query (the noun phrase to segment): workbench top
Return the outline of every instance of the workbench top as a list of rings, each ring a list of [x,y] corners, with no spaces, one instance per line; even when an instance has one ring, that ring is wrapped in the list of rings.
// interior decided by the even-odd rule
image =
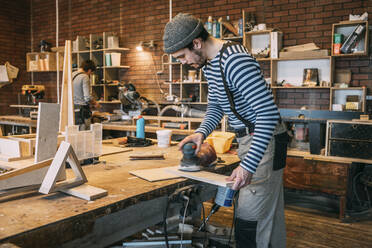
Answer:
[[[53,247],[50,243],[41,243],[52,233],[57,233],[53,238],[55,243],[72,240],[76,237],[80,237],[90,230],[97,219],[128,207],[142,201],[146,201],[169,194],[177,188],[186,184],[187,179],[176,179],[154,182],[149,182],[131,175],[129,171],[135,170],[165,167],[178,165],[182,155],[178,150],[177,146],[166,148],[159,148],[155,146],[141,148],[133,148],[133,152],[127,152],[101,157],[101,163],[94,165],[82,166],[88,180],[87,184],[108,190],[108,196],[90,202],[58,192],[47,195],[43,195],[35,191],[20,195],[16,195],[0,198],[0,243],[7,241],[19,244],[30,235],[36,233],[41,242],[39,247],[46,246]],[[150,152],[159,151],[163,152],[166,158],[165,160],[148,160],[132,161],[128,159],[131,153]],[[228,170],[240,161],[236,155],[228,154],[218,154],[226,163],[217,166],[217,170]],[[71,169],[67,169],[67,178],[73,177]],[[76,226],[76,220],[81,224],[80,228]]]

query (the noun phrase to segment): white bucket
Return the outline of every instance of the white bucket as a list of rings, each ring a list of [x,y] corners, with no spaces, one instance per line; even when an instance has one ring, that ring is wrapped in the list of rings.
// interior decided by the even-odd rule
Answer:
[[[170,143],[172,134],[172,130],[159,130],[155,132],[157,133],[158,147],[160,147],[165,148],[170,146]]]
[[[121,58],[121,53],[111,53],[111,56],[112,66],[120,66]]]

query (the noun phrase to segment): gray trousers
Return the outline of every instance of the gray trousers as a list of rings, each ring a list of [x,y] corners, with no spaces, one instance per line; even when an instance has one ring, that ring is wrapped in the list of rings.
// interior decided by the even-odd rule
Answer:
[[[275,171],[273,171],[273,159],[275,142],[272,138],[258,167],[256,172],[252,178],[251,184],[245,187],[240,189],[239,194],[238,205],[236,214],[237,219],[236,230],[236,234],[237,248],[243,247],[247,248],[252,247],[264,248],[268,247],[279,248],[286,248],[286,236],[284,210],[283,181],[283,169]],[[252,140],[252,136],[248,135],[238,139],[239,146],[238,151],[238,155],[241,160],[244,158],[248,151]],[[252,224],[246,229],[248,233],[244,236],[244,225],[238,225],[239,220],[248,223],[255,223],[252,231]],[[253,242],[255,246],[250,242],[247,241],[247,237],[252,236],[253,232]]]

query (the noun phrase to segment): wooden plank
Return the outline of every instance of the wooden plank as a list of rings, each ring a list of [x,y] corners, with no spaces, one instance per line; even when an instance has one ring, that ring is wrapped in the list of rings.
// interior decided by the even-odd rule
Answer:
[[[62,82],[61,103],[60,116],[59,129],[62,133],[64,131],[66,126],[75,124],[73,97],[72,73],[72,69],[71,48],[71,41],[66,39],[65,46],[63,70]]]
[[[38,119],[37,126],[36,144],[35,157],[35,163],[48,159],[53,158],[56,152],[57,148],[58,125],[59,121],[59,105],[52,103],[39,103]]]
[[[65,188],[69,186],[73,187],[74,186],[78,186],[88,181],[84,173],[70,144],[63,141],[60,146],[44,179],[39,190],[39,192],[44,194],[48,194],[61,188]],[[61,172],[65,166],[65,163],[68,158],[70,165],[74,172],[76,179],[70,180],[63,183],[57,186],[56,185],[56,181],[58,176]]]
[[[106,196],[107,196],[108,193],[107,190],[106,190],[92,186],[85,184],[72,188],[64,189],[59,190],[59,191],[90,201]]]
[[[105,156],[121,153],[126,152],[133,151],[133,149],[131,148],[126,148],[116,147],[108,145],[102,145],[102,155],[101,153],[100,157]]]
[[[18,157],[14,157],[1,154],[0,155],[0,161],[8,162],[12,162],[21,160],[25,159],[32,158],[32,156]]]
[[[129,173],[145,180],[152,182],[177,178],[179,178],[182,176],[176,175],[177,174],[167,172],[166,170],[169,169],[173,168],[173,166],[171,167],[164,167],[160,168],[150,169],[139,170],[129,171]]]
[[[324,49],[320,50],[302,51],[296,51],[280,52],[279,54],[279,58],[302,58],[321,57],[328,56],[328,50]]]
[[[228,177],[227,176],[209,172],[205,171],[190,172],[180,171],[178,166],[174,166],[165,169],[166,172],[172,173],[176,175],[184,177],[203,182],[219,186],[227,187],[231,187],[232,186],[234,182],[225,181]]]
[[[4,190],[21,187],[33,185],[40,185],[45,175],[52,160],[49,160],[34,164],[27,167],[20,169],[13,170],[2,174],[0,174],[0,190]]]
[[[20,142],[15,140],[12,140],[4,138],[0,138],[0,154],[7,156],[14,157],[21,157],[21,149]]]
[[[314,43],[307,43],[305,44],[298,45],[286,47],[285,47],[281,50],[285,51],[306,51],[313,50],[317,50],[320,48]]]

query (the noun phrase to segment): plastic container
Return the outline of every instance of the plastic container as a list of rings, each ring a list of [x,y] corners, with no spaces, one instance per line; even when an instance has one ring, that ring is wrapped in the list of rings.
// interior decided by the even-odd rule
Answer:
[[[106,66],[112,66],[111,59],[111,54],[110,53],[106,53],[105,58],[106,62]]]
[[[142,116],[138,116],[138,118],[136,122],[136,137],[139,138],[145,138],[145,121],[143,117]]]
[[[111,53],[112,66],[120,66],[121,60],[121,53]]]
[[[215,203],[223,207],[231,207],[232,205],[235,192],[235,190],[233,190],[227,187],[218,186],[217,194],[216,195],[215,199]]]
[[[158,147],[160,147],[165,148],[170,146],[170,143],[172,134],[172,130],[164,129],[166,130],[160,130],[156,131],[158,143]]]
[[[206,141],[215,149],[216,153],[224,153],[230,150],[231,145],[233,138],[234,140],[235,135],[234,133],[226,132],[214,132],[209,136],[207,137]]]

